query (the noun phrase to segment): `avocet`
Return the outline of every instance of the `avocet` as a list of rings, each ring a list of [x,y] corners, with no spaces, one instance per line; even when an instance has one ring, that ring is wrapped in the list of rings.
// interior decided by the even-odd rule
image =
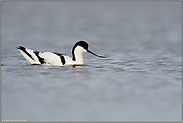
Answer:
[[[83,63],[83,58],[82,54],[85,52],[88,52],[98,57],[104,58],[106,57],[97,55],[89,50],[88,49],[89,46],[87,42],[83,41],[79,41],[73,46],[72,51],[72,58],[63,54],[58,53],[54,52],[41,52],[34,50],[29,49],[22,46],[18,46],[17,48],[26,60],[31,64],[49,65],[60,66],[77,65],[82,65]]]

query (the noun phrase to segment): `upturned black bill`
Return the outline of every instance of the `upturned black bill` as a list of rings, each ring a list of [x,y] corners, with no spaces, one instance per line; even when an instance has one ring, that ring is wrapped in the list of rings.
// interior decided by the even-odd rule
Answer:
[[[98,57],[105,58],[107,57],[97,55],[94,53],[88,50],[86,51]]]

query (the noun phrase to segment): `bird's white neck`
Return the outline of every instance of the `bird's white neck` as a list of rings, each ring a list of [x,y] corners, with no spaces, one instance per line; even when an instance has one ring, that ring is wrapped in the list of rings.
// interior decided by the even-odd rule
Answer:
[[[82,54],[85,52],[87,52],[83,47],[79,46],[77,46],[74,50],[74,54],[73,54],[75,58],[75,61],[72,62],[75,62],[77,64],[83,64],[83,58]]]

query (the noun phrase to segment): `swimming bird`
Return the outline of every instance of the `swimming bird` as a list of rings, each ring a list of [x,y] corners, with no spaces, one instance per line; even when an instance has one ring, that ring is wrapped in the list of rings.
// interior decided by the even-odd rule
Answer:
[[[97,55],[89,50],[88,49],[89,46],[87,42],[83,41],[79,41],[73,46],[72,51],[72,58],[63,54],[58,53],[54,52],[41,52],[34,50],[29,49],[22,46],[20,46],[16,47],[27,61],[31,64],[49,65],[58,66],[78,65],[82,65],[83,63],[83,58],[82,54],[85,52],[87,52],[99,57],[104,58],[106,57]]]

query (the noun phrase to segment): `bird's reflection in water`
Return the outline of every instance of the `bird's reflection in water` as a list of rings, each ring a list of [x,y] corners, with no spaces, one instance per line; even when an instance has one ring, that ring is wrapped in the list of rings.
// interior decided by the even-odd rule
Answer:
[[[73,65],[73,68],[76,70],[74,71],[81,72],[85,71],[85,67],[82,66],[84,65]]]
[[[83,66],[79,65],[73,65],[73,68],[85,68]]]

